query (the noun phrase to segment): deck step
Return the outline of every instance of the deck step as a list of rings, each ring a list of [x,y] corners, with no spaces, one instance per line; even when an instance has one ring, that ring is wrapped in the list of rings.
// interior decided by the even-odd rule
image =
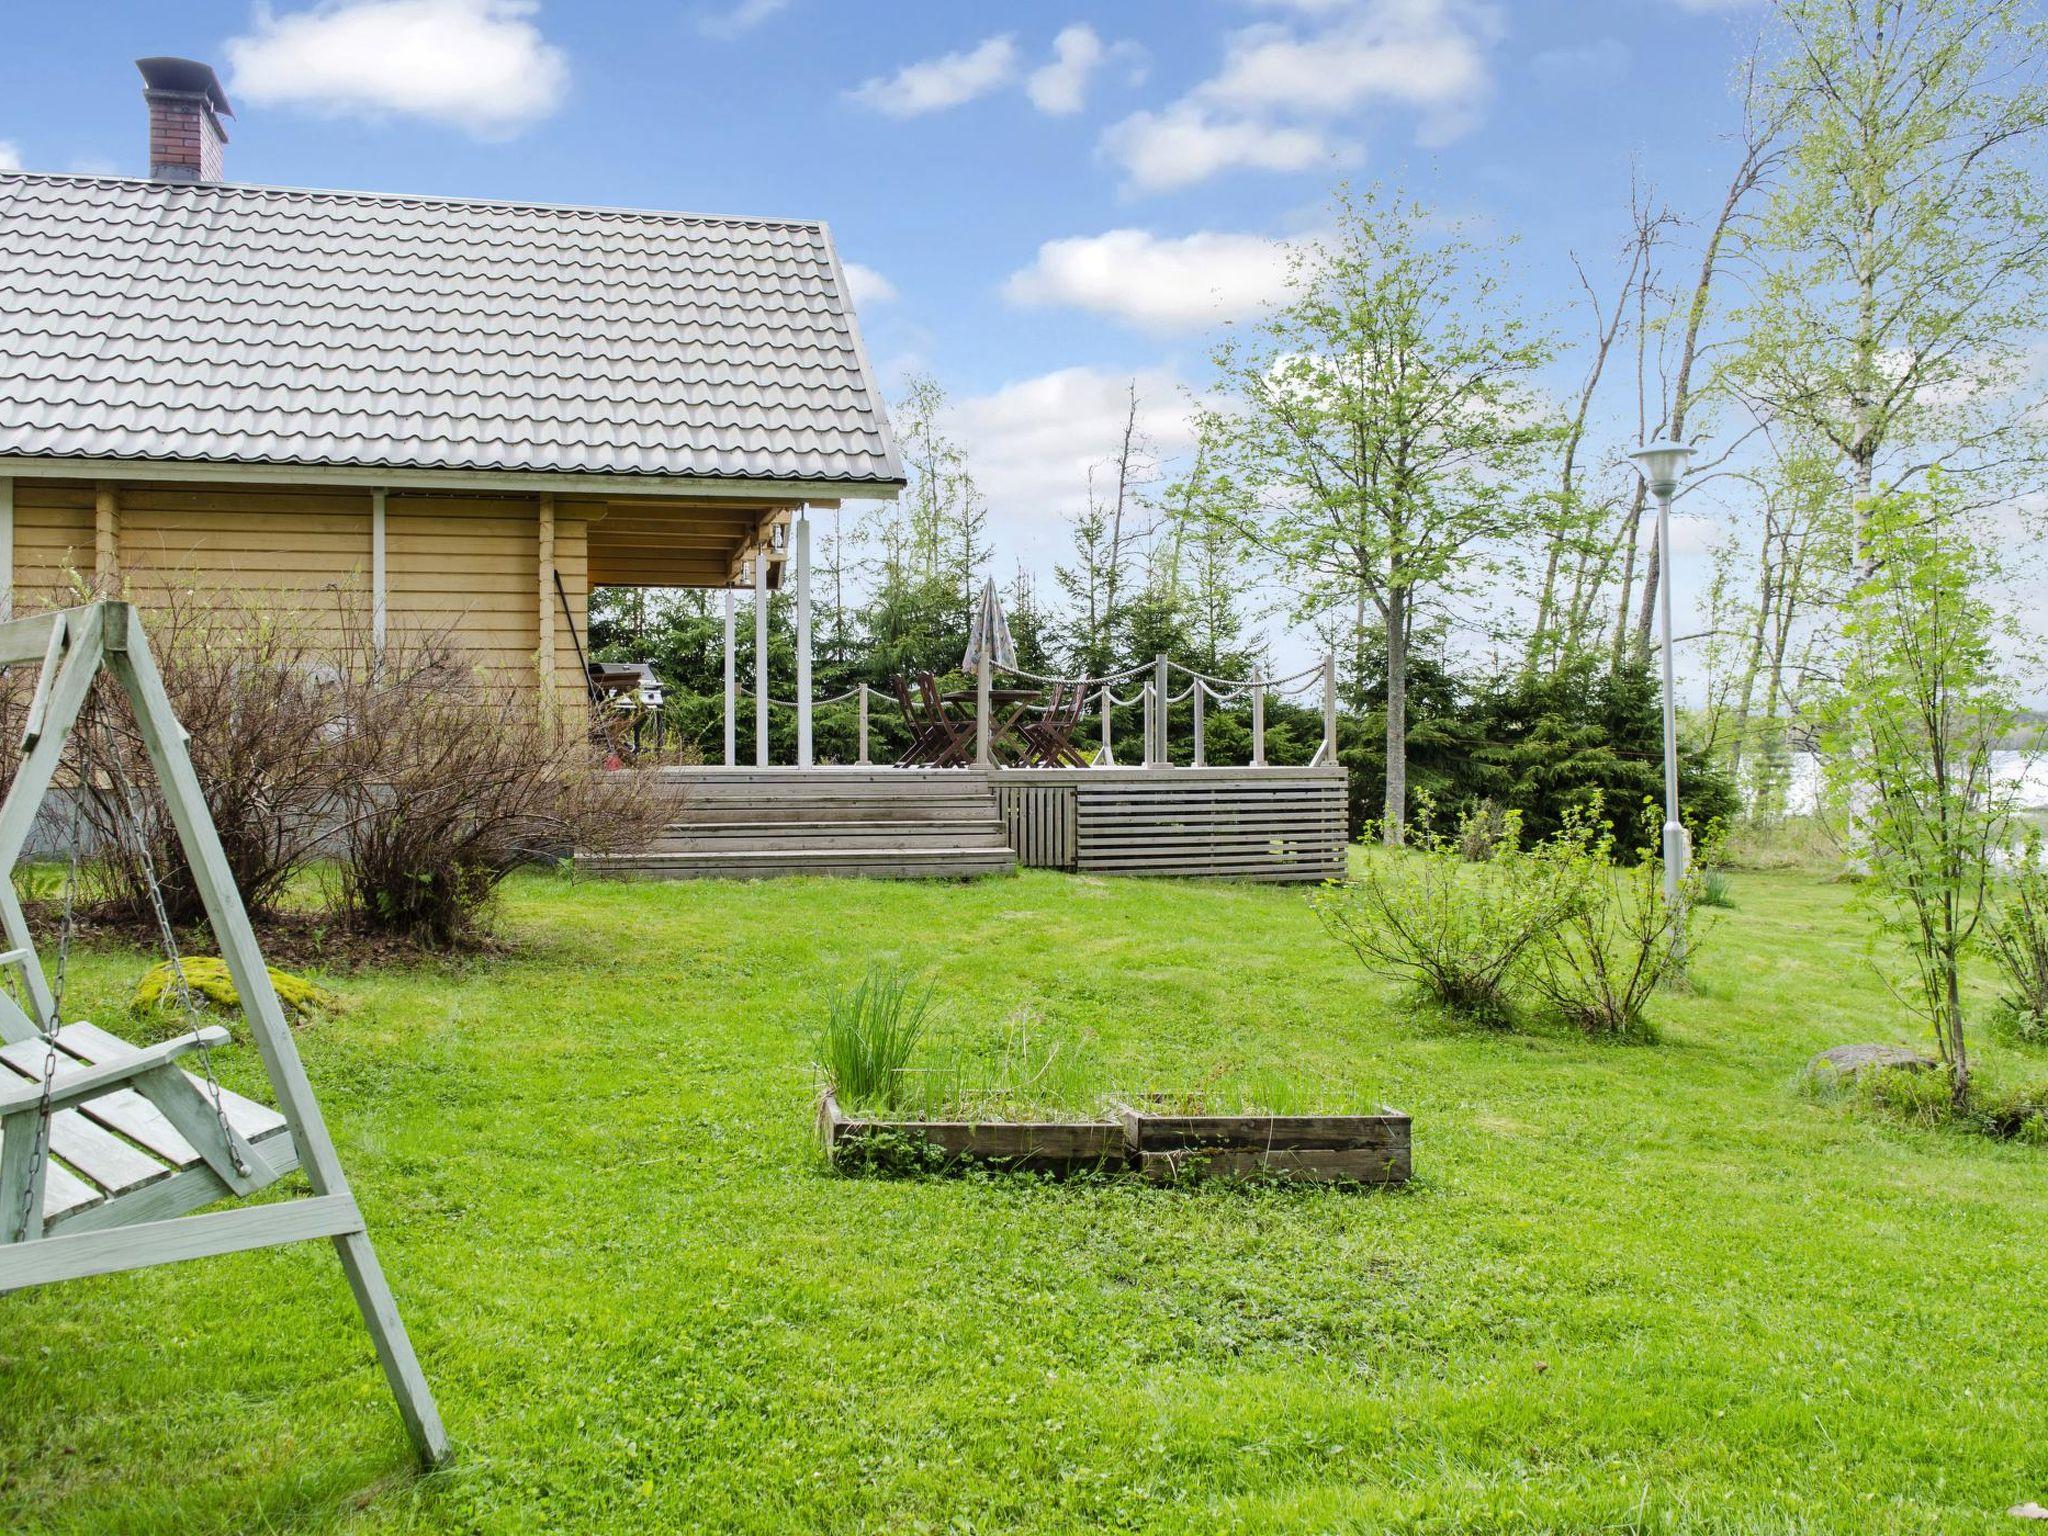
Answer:
[[[662,770],[655,773],[658,791],[669,799],[668,824],[646,849],[628,855],[578,856],[578,867],[591,874],[654,879],[755,878],[811,874],[890,878],[956,878],[1014,872],[1015,861],[990,774],[976,770],[901,770],[880,768]]]
[[[648,849],[659,854],[745,850],[778,851],[823,847],[853,850],[887,848],[915,849],[978,848],[1003,848],[1008,846],[1001,823],[986,819],[917,822],[849,822],[827,826],[799,821],[770,823],[746,822],[671,825]]]
[[[1007,846],[992,848],[809,848],[617,855],[579,855],[575,863],[581,873],[612,878],[684,880],[693,879],[757,879],[807,875],[891,879],[960,879],[1014,873],[1015,856]]]

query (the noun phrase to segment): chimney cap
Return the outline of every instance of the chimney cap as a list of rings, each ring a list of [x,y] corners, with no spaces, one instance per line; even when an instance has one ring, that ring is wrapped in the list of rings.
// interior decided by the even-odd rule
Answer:
[[[203,96],[209,108],[219,116],[234,116],[233,111],[213,67],[201,62],[169,56],[158,56],[136,60],[148,89]]]

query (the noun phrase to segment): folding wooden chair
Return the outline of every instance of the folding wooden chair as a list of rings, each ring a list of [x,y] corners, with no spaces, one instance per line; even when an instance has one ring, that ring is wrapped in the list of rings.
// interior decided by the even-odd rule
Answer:
[[[974,756],[974,733],[971,721],[962,720],[949,710],[940,692],[936,676],[929,671],[920,671],[916,677],[925,708],[925,718],[932,731],[932,767],[954,767],[966,765]]]

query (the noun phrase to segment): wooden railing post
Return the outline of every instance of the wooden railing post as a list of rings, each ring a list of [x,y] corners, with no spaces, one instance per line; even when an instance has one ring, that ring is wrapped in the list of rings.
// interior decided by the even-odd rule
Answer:
[[[978,767],[985,769],[991,766],[991,724],[990,715],[991,669],[989,649],[985,638],[978,652],[976,679],[976,762]]]
[[[1257,768],[1266,766],[1265,733],[1265,689],[1263,680],[1255,674],[1252,685],[1252,751],[1251,766]]]
[[[1100,703],[1102,742],[1102,760],[1104,766],[1115,766],[1113,738],[1113,721],[1112,692],[1110,686],[1105,683],[1100,692]]]
[[[1336,664],[1334,652],[1326,654],[1323,666],[1323,698],[1324,738],[1320,759],[1328,765],[1338,762],[1337,723]]]
[[[864,766],[870,764],[870,742],[869,729],[870,709],[869,686],[864,681],[858,685],[858,764]]]
[[[1198,768],[1206,766],[1205,738],[1205,715],[1206,687],[1202,678],[1195,676],[1192,681],[1193,765]]]
[[[1157,767],[1169,766],[1168,742],[1170,705],[1170,679],[1168,658],[1162,653],[1154,659],[1156,747],[1148,752]]]
[[[1157,693],[1153,680],[1147,679],[1141,687],[1142,707],[1143,765],[1148,768],[1155,766],[1156,714]]]

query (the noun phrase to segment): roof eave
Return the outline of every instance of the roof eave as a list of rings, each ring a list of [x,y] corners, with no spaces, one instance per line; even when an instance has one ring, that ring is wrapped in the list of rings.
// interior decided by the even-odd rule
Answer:
[[[353,484],[367,488],[547,492],[627,497],[708,498],[757,497],[766,503],[849,498],[892,500],[906,487],[891,446],[890,466],[896,473],[890,479],[846,478],[773,479],[764,477],[480,469],[221,459],[0,454],[0,476],[78,479],[235,480],[282,484]]]

